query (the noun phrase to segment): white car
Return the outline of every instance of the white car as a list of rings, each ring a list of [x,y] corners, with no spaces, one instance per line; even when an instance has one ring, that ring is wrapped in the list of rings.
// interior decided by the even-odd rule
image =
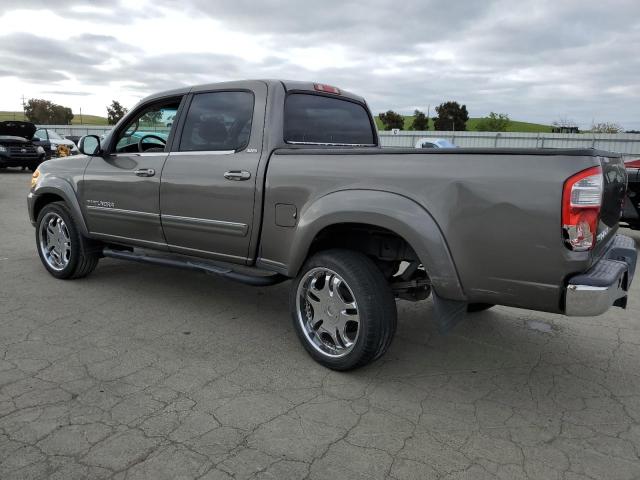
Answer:
[[[47,151],[47,144],[49,147],[49,155],[56,155],[56,152],[59,145],[63,145],[68,147],[71,155],[75,155],[79,153],[77,146],[73,141],[65,138],[54,130],[45,128],[38,128],[33,136],[38,138],[41,144]]]
[[[415,147],[420,149],[425,148],[457,148],[457,146],[445,139],[441,138],[423,137],[416,142]]]

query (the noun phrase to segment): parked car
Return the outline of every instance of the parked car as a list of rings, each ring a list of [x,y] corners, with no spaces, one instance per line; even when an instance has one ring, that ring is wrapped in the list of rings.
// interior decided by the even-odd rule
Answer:
[[[28,168],[34,171],[41,162],[45,160],[45,150],[40,146],[35,144],[32,140],[36,127],[33,123],[20,121],[4,121],[0,123],[0,168],[13,167],[17,167]]]
[[[621,221],[626,223],[632,229],[640,230],[640,159],[635,159],[627,162],[625,164],[628,180],[627,194],[624,205],[622,218]]]
[[[416,141],[415,148],[457,148],[457,146],[445,139],[442,138],[424,137]]]
[[[617,232],[627,179],[623,161],[617,154],[587,149],[381,149],[372,115],[361,97],[334,87],[313,83],[269,80],[220,83],[181,89],[146,97],[102,139],[89,135],[80,141],[81,158],[48,160],[34,173],[28,199],[29,215],[35,229],[37,250],[45,269],[57,279],[86,277],[104,257],[197,270],[261,287],[291,279],[289,306],[295,330],[310,356],[329,368],[344,370],[362,366],[382,356],[392,341],[396,326],[395,297],[415,301],[433,297],[435,322],[443,333],[471,312],[498,304],[575,316],[596,316],[613,305],[624,308],[637,261],[634,240]],[[148,119],[164,118],[171,113],[177,119],[166,139],[153,132],[142,134],[134,144],[128,141]]]
[[[77,155],[79,152],[75,143],[71,140],[67,139],[52,129],[44,128],[40,128],[36,130],[34,137],[35,137],[34,142],[42,146],[45,150],[47,154],[47,157],[56,156],[58,155],[58,147],[64,145],[69,151],[69,155]]]

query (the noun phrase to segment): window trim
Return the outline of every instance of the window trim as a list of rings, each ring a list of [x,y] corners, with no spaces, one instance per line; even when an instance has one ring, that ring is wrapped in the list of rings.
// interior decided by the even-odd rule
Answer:
[[[287,91],[284,99],[282,111],[283,112],[282,121],[282,139],[285,144],[294,145],[324,146],[339,147],[375,147],[379,146],[379,141],[377,135],[377,131],[374,120],[369,109],[365,103],[356,100],[348,97],[344,97],[334,94],[305,90],[296,89]],[[286,107],[286,103],[289,97],[296,94],[299,94],[329,98],[353,103],[363,108],[368,118],[374,143],[367,144],[357,143],[314,142],[308,142],[290,141],[285,138]]]
[[[230,154],[240,153],[249,146],[253,131],[256,106],[256,95],[253,90],[246,88],[228,88],[230,89],[211,90],[194,92],[190,92],[188,101],[184,107],[184,113],[180,118],[180,122],[178,126],[180,133],[176,132],[175,140],[170,153],[185,155]],[[190,109],[196,96],[219,93],[237,93],[240,92],[250,93],[252,98],[251,120],[250,123],[249,134],[246,140],[245,144],[233,150],[181,150],[180,148]]]

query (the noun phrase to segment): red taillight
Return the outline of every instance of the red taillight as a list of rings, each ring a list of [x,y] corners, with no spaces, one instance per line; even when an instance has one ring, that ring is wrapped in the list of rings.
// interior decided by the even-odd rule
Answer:
[[[333,94],[340,95],[340,89],[336,87],[323,84],[314,84],[314,87],[316,91]]]
[[[580,251],[588,250],[594,247],[597,237],[597,229],[602,201],[603,185],[603,179],[602,168],[598,166],[580,172],[566,180],[563,190],[562,209],[562,229],[567,246],[573,250]]]
[[[626,162],[625,163],[625,167],[640,168],[640,159],[636,159],[638,160],[634,160]]]

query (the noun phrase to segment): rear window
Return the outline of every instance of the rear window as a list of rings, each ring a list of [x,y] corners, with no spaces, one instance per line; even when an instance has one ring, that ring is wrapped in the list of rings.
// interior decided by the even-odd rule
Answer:
[[[347,100],[310,94],[295,93],[288,96],[285,102],[284,123],[284,140],[289,143],[316,144],[358,145],[375,145],[375,139],[373,130],[367,110],[361,105]]]

